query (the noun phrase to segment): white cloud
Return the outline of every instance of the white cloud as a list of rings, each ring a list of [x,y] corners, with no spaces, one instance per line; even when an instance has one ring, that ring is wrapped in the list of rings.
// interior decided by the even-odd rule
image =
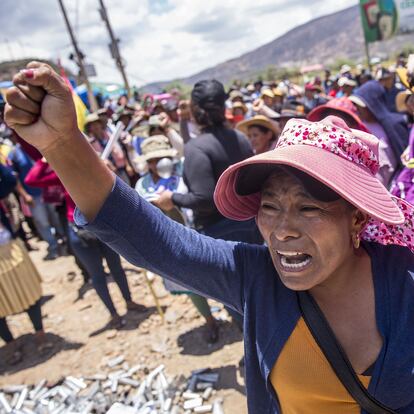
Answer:
[[[357,0],[312,0],[261,0],[255,3],[249,0],[172,0],[104,0],[116,36],[121,39],[121,53],[127,64],[127,71],[131,84],[140,84],[147,82],[187,76],[226,60],[240,55],[272,40],[290,29],[311,19],[355,4]],[[0,16],[3,38],[7,37],[8,42],[0,43],[0,59],[5,60],[16,58],[30,55],[54,59],[61,58],[63,63],[75,70],[75,65],[66,58],[72,50],[57,0],[2,0],[2,9],[10,11]],[[98,0],[65,0],[70,19],[74,27],[82,50],[90,62],[96,65],[99,80],[120,82],[121,78],[109,53],[109,38],[98,12],[99,5]]]

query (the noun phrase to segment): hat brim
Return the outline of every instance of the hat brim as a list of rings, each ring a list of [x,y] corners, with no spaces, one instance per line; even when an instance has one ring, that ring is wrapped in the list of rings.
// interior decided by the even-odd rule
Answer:
[[[244,114],[246,114],[248,111],[248,109],[246,105],[242,104],[243,105],[233,105],[231,109],[233,110],[236,109],[242,109]]]
[[[407,68],[403,67],[402,68],[398,68],[397,67],[396,72],[400,80],[404,87],[405,87],[413,92],[414,92],[414,88],[411,88],[409,83],[408,76],[408,72]]]
[[[237,191],[238,180],[241,169],[246,166],[256,164],[264,164],[286,165],[301,170],[330,188],[350,203],[373,218],[377,219],[387,224],[401,224],[405,221],[403,215],[388,191],[376,177],[363,167],[325,150],[307,145],[293,145],[280,148],[255,156],[229,167],[222,175],[218,181],[214,194],[214,198],[217,208],[224,216],[237,221],[247,220],[257,216],[260,205],[261,196],[260,192],[242,196]]]
[[[350,95],[348,99],[356,105],[360,107],[366,108],[367,106],[364,100],[360,97],[355,95]]]
[[[358,129],[365,132],[369,132],[358,116],[351,111],[344,108],[338,107],[333,107],[326,105],[322,105],[313,109],[308,115],[307,119],[312,122],[319,121],[328,116],[323,114],[325,110],[333,110],[344,113],[350,116],[358,125]]]
[[[246,135],[248,134],[248,129],[253,126],[261,126],[266,128],[270,130],[277,136],[280,132],[277,126],[273,122],[265,120],[259,119],[250,118],[250,119],[239,122],[236,126],[236,129],[240,131]]]
[[[412,94],[413,93],[409,90],[406,90],[399,92],[396,97],[396,108],[398,112],[407,112],[409,111],[406,103],[408,96]]]
[[[139,156],[139,160],[142,161],[148,161],[152,159],[171,158],[175,157],[177,155],[177,151],[173,149],[164,149],[166,150],[161,150],[153,151],[147,154]]]
[[[278,118],[278,120],[291,119],[307,119],[306,114],[297,112],[293,113],[286,113],[281,112]]]

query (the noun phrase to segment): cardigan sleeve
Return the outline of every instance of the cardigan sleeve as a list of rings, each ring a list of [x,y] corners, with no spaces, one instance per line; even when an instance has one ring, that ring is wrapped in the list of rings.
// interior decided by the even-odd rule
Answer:
[[[169,219],[158,209],[143,199],[117,177],[114,187],[94,221],[88,224],[78,209],[75,213],[75,219],[78,225],[82,225],[94,233],[104,242],[134,265],[145,268],[178,283],[199,294],[213,298],[229,306],[240,313],[243,313],[244,293],[246,289],[244,277],[246,257],[258,257],[261,253],[260,247],[241,243],[218,240],[202,235]]]

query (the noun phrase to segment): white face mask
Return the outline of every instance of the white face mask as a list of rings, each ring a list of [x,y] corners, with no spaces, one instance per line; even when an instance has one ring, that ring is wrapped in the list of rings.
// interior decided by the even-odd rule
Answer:
[[[167,179],[171,177],[173,172],[174,165],[172,160],[168,158],[163,158],[158,161],[158,162],[156,166],[157,172],[160,177],[164,179]]]

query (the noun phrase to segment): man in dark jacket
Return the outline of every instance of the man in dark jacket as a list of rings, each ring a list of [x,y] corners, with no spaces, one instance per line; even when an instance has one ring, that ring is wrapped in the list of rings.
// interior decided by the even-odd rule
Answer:
[[[195,84],[191,97],[191,108],[193,116],[202,133],[196,138],[190,140],[185,146],[184,179],[189,190],[187,194],[173,193],[165,191],[154,204],[166,211],[176,207],[193,209],[195,226],[199,231],[217,238],[255,243],[260,242],[254,221],[246,223],[232,221],[225,218],[219,213],[214,203],[213,197],[215,186],[222,172],[230,166],[253,155],[250,144],[243,134],[226,126],[225,109],[225,102],[227,98],[223,85],[215,80],[205,80]]]

